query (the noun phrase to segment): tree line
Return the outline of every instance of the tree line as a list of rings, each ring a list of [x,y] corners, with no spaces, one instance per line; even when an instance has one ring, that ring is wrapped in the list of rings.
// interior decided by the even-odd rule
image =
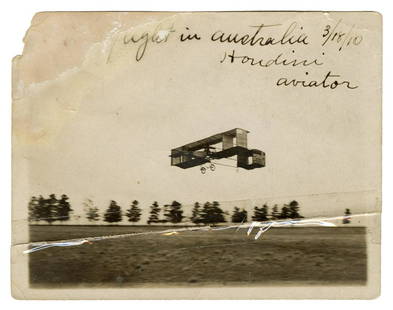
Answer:
[[[73,210],[69,202],[69,197],[63,194],[58,199],[55,194],[51,194],[47,199],[42,196],[37,197],[33,196],[30,201],[28,206],[29,212],[29,221],[33,222],[44,221],[51,224],[55,221],[68,221]],[[96,222],[101,219],[108,223],[116,223],[121,222],[125,216],[127,221],[133,223],[140,222],[143,210],[137,200],[132,201],[128,209],[124,211],[122,209],[115,200],[111,200],[105,212],[101,215],[99,209],[91,199],[87,199],[83,204],[86,219],[90,222]],[[248,222],[248,211],[235,206],[231,214],[222,210],[218,201],[212,202],[206,202],[202,205],[197,201],[193,206],[191,215],[188,219],[193,223],[199,225],[212,224],[212,225],[226,222],[226,215],[230,215],[230,221],[234,223]],[[251,218],[254,221],[262,221],[282,219],[293,219],[304,218],[300,213],[300,208],[299,204],[295,199],[287,204],[283,204],[280,209],[277,204],[270,208],[266,203],[260,207],[255,206],[253,210],[253,214]],[[149,216],[147,222],[149,224],[170,223],[174,224],[183,222],[185,218],[183,214],[183,205],[177,201],[161,206],[155,201],[149,206]]]
[[[37,197],[33,196],[30,201],[28,207],[29,217],[29,221],[45,221],[50,224],[55,221],[66,221],[70,219],[70,214],[72,211],[68,196],[63,194],[58,200],[55,194],[51,194],[47,199],[42,196]]]

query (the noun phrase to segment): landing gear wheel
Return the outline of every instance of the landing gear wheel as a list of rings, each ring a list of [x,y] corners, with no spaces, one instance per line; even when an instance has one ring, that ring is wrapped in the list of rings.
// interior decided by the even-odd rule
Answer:
[[[202,174],[205,174],[206,172],[206,168],[205,167],[201,167],[200,170]]]
[[[210,164],[209,168],[210,168],[211,171],[215,171],[216,167],[214,164]]]

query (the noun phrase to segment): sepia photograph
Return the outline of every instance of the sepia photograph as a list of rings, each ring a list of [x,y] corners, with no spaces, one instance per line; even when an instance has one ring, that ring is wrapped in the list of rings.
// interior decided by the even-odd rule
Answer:
[[[23,53],[13,59],[13,186],[12,287],[14,297],[20,299],[212,299],[324,298],[337,299],[349,298],[368,299],[378,297],[380,288],[381,144],[381,107],[382,31],[381,16],[375,12],[256,12],[42,12],[35,15],[25,37]]]

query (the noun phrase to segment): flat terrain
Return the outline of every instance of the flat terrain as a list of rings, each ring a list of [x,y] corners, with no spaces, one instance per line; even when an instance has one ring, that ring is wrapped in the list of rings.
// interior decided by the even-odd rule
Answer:
[[[272,228],[255,241],[252,236],[248,237],[245,230],[201,231],[184,232],[174,235],[151,234],[104,240],[72,247],[55,247],[30,253],[30,281],[32,286],[115,286],[204,285],[242,285],[263,284],[292,285],[311,284],[330,285],[365,284],[367,279],[367,261],[365,229],[361,227],[289,227],[287,228]],[[121,234],[137,232],[169,229],[166,227],[54,226],[30,226],[31,241],[48,241],[86,237]]]

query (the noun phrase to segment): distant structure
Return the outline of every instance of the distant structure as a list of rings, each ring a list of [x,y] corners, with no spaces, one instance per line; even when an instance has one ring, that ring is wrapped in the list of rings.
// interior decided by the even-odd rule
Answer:
[[[351,222],[351,213],[350,209],[347,208],[345,211],[345,216],[343,218],[343,224],[350,224]]]
[[[231,130],[221,133],[175,148],[171,150],[171,165],[184,169],[186,169],[197,166],[201,166],[200,170],[204,174],[208,168],[213,172],[215,169],[215,164],[222,165],[216,162],[212,161],[226,158],[227,159],[231,159],[236,161],[236,166],[231,166],[229,167],[242,168],[249,170],[264,167],[265,165],[265,154],[263,151],[256,149],[248,149],[247,142],[247,135],[249,131],[240,128],[236,128]],[[206,167],[201,165],[205,164],[210,164]],[[234,156],[238,157],[236,159],[230,158]]]

